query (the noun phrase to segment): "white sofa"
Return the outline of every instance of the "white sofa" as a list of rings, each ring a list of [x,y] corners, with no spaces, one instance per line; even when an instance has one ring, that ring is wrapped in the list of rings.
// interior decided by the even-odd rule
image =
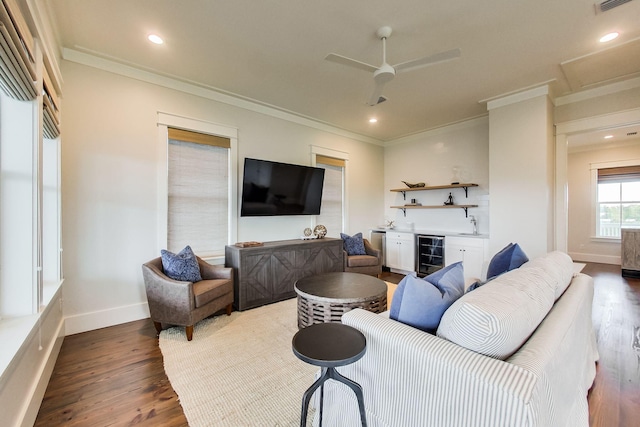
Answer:
[[[452,426],[538,426],[542,427],[589,426],[587,393],[593,382],[598,354],[592,324],[593,279],[587,275],[574,273],[572,260],[565,253],[553,252],[500,276],[457,300],[445,313],[435,336],[377,314],[356,308],[342,316],[342,322],[363,332],[367,341],[367,352],[361,360],[337,370],[363,387],[368,425],[389,427]],[[354,393],[341,384],[329,380],[325,385],[323,426],[358,426],[360,422]]]

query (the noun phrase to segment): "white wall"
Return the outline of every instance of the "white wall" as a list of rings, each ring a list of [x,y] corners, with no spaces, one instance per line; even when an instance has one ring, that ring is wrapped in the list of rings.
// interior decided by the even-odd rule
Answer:
[[[65,310],[67,334],[112,325],[148,316],[141,270],[142,263],[159,255],[157,208],[159,171],[163,169],[157,160],[158,145],[157,112],[163,112],[238,128],[238,165],[241,172],[244,156],[309,165],[311,144],[349,153],[347,184],[349,214],[348,231],[357,232],[377,225],[382,214],[383,162],[382,147],[241,108],[72,62],[63,60],[62,71],[65,82],[63,111],[64,137],[62,152],[63,224],[65,287]],[[282,217],[278,218],[239,218],[237,239],[264,241],[297,238],[310,223],[310,217]]]
[[[407,223],[412,223],[416,231],[471,232],[473,228],[463,210],[418,209],[408,210],[405,218],[402,210],[389,208],[410,202],[411,197],[423,205],[443,205],[451,191],[456,204],[479,204],[478,208],[470,208],[468,214],[476,216],[480,233],[489,233],[489,209],[487,200],[489,191],[489,138],[488,117],[483,117],[390,142],[385,151],[384,178],[384,218],[378,218],[378,224],[383,225],[385,220],[394,220],[398,228],[402,228]],[[392,189],[407,188],[401,181],[406,181],[410,183],[425,182],[427,186],[447,185],[454,181],[454,167],[459,168],[458,181],[479,184],[479,188],[469,188],[467,199],[462,189],[425,191],[407,193],[405,202],[401,193],[388,191]]]
[[[613,264],[620,264],[620,241],[613,242],[591,239],[595,232],[592,228],[592,220],[596,214],[592,205],[591,172],[591,163],[610,162],[623,160],[640,159],[640,139],[633,141],[629,141],[622,146],[608,148],[604,146],[586,151],[570,152],[568,158],[568,251],[571,256],[575,260]]]
[[[547,94],[536,95],[536,90],[530,92],[531,98],[515,99],[511,102],[499,103],[494,107],[489,106],[490,136],[491,231],[489,252],[494,254],[510,242],[519,243],[530,259],[540,256],[553,248],[553,178],[555,165],[552,160],[554,151],[552,133],[552,107]]]

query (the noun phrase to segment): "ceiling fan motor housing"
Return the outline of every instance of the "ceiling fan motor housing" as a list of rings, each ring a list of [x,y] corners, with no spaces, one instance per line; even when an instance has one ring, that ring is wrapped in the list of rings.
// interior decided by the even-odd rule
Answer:
[[[394,68],[388,64],[384,62],[379,68],[379,69],[374,72],[374,78],[377,83],[385,83],[391,81],[394,77],[396,73]]]

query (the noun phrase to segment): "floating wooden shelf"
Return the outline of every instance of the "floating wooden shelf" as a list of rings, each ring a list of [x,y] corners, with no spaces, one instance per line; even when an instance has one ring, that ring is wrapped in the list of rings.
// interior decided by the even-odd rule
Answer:
[[[405,217],[406,217],[406,209],[449,209],[460,208],[465,211],[465,216],[468,217],[468,208],[474,208],[479,206],[477,205],[431,205],[427,206],[417,205],[404,205],[402,206],[390,206],[393,208],[402,209]]]
[[[477,187],[479,184],[471,183],[461,183],[459,184],[454,184],[435,186],[430,186],[409,188],[391,189],[390,192],[399,192],[403,193],[403,196],[406,200],[406,192],[416,191],[420,191],[437,190],[444,189],[463,188],[465,191],[465,196],[468,197],[468,187]]]
[[[479,184],[471,183],[460,183],[458,184],[452,184],[436,186],[415,187],[411,188],[391,189],[390,192],[401,192],[403,195],[403,199],[406,200],[406,192],[437,190],[446,189],[463,188],[465,192],[465,197],[468,197],[468,187],[477,187]],[[404,205],[402,206],[390,206],[393,208],[402,209],[405,217],[406,217],[406,209],[445,209],[460,208],[465,211],[465,216],[468,217],[468,208],[474,208],[479,206],[477,205],[432,205],[428,206],[416,205]]]

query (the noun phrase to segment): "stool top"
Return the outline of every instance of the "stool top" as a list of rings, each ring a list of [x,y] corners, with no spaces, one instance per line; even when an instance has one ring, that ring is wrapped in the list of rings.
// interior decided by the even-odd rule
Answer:
[[[299,330],[292,339],[292,348],[295,355],[300,359],[312,365],[324,367],[332,367],[343,366],[358,361],[366,352],[366,338],[361,332],[350,326],[339,323],[318,323]]]

